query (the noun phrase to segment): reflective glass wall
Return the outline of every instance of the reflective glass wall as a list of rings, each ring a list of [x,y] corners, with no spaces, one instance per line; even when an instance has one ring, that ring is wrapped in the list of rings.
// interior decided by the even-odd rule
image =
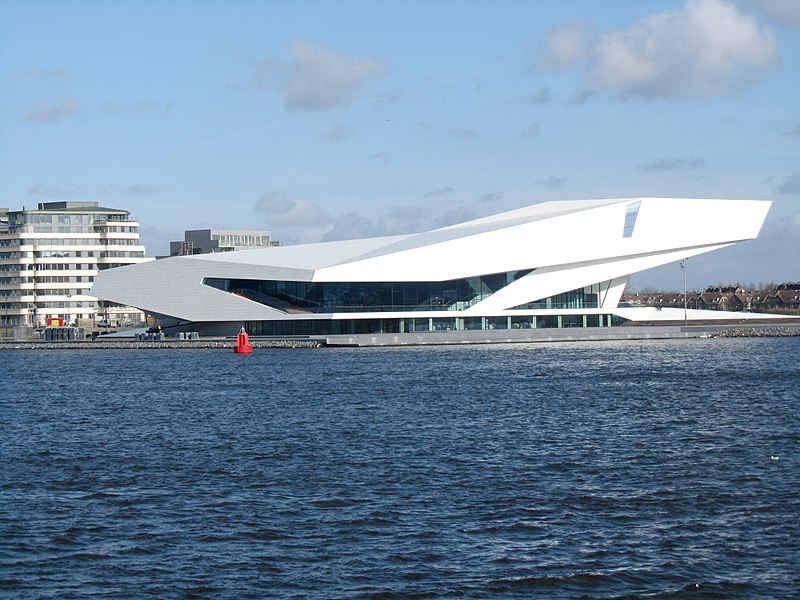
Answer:
[[[462,311],[466,309],[532,271],[525,270],[440,282],[316,282],[206,278],[203,283],[220,290],[239,295],[285,312],[327,313],[344,312]]]
[[[388,319],[305,319],[274,321],[253,321],[245,323],[245,328],[253,336],[293,336],[350,334],[407,333],[484,330],[531,329],[580,327],[608,327],[622,325],[626,320],[612,314],[600,314],[582,315],[572,315],[448,318],[444,317]]]

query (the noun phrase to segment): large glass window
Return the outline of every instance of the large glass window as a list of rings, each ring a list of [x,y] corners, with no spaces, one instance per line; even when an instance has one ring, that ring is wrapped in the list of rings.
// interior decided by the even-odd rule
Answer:
[[[598,308],[601,289],[600,283],[591,285],[559,294],[514,307],[514,309],[526,310],[531,309],[571,309]]]
[[[520,317],[511,317],[511,325],[512,329],[527,329],[536,328],[536,316],[522,316]]]
[[[381,312],[412,311],[447,311],[464,310],[482,300],[530,272],[525,270],[438,282],[305,282],[291,281],[205,278],[203,283],[220,290],[239,295],[288,313]]]
[[[485,319],[482,317],[465,317],[463,320],[463,326],[465,330],[480,330],[484,329],[484,323]]]
[[[458,325],[458,320],[442,318],[422,319],[409,317],[400,319],[306,319],[245,322],[245,328],[251,335],[278,336],[356,334],[399,333],[416,333],[433,331],[464,330],[508,329],[508,317],[485,317],[463,318],[463,327]],[[592,327],[599,326],[618,326],[623,324],[626,320],[616,316],[608,315],[553,315],[519,320],[515,317],[511,318],[511,329],[524,328],[536,329],[543,328]]]
[[[584,315],[563,315],[561,318],[561,327],[584,327]]]

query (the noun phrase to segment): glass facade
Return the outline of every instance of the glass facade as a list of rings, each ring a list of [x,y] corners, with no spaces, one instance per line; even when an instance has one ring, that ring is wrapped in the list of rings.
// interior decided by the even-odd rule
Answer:
[[[611,327],[623,324],[626,320],[615,315],[607,314],[584,315],[559,315],[516,317],[424,318],[378,319],[305,319],[245,322],[245,327],[251,336],[283,336],[348,335],[388,333],[407,333],[449,331],[527,329],[563,328],[574,327]]]
[[[463,310],[532,271],[519,271],[441,282],[337,282],[325,283],[206,278],[203,283],[226,292],[236,294],[289,313],[310,313],[444,311],[437,316],[393,318],[385,319],[299,319],[252,321],[244,325],[251,335],[276,336],[399,333],[594,327],[609,327],[622,324],[625,320],[612,314],[582,314],[574,310],[599,308],[604,288],[603,284],[595,284],[515,307],[515,309],[568,309],[572,314],[449,317],[446,311]]]
[[[525,270],[438,282],[314,282],[205,278],[204,284],[226,292],[233,293],[288,313],[388,312],[423,311],[463,311],[532,271]]]
[[[573,309],[596,308],[600,306],[600,297],[602,290],[601,284],[594,284],[585,287],[555,295],[550,297],[536,300],[513,308],[515,310],[546,309]]]

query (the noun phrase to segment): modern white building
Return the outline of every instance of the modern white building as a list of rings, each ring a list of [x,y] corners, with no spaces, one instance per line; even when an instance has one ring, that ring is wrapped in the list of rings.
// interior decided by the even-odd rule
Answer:
[[[219,252],[227,252],[277,246],[278,242],[272,240],[271,232],[262,230],[237,230],[215,229],[202,229],[198,230],[186,230],[184,234],[184,240],[170,242],[170,256],[183,256]]]
[[[59,319],[65,324],[91,325],[100,322],[116,325],[125,322],[138,322],[144,319],[143,313],[135,308],[111,302],[100,302],[89,291],[98,273],[114,267],[151,261],[144,257],[145,248],[139,242],[139,223],[131,218],[128,211],[102,207],[95,202],[45,202],[34,209],[11,211],[0,208],[0,316],[4,325],[14,327],[44,327],[50,319]]]
[[[234,333],[244,324],[251,334],[274,335],[390,333],[450,330],[574,327],[607,327],[630,321],[675,321],[725,318],[726,313],[646,308],[624,308],[617,305],[630,274],[756,238],[772,203],[766,201],[636,198],[548,202],[419,234],[413,234],[235,252],[178,257],[103,272],[92,288],[93,295],[118,303],[133,305],[159,317],[164,327],[186,327],[207,334]]]

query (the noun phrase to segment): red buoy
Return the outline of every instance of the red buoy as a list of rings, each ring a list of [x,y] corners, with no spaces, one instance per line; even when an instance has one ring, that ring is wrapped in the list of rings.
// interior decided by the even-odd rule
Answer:
[[[234,351],[237,354],[248,354],[252,353],[252,347],[249,342],[249,338],[243,326],[240,331],[237,335],[237,342]]]

